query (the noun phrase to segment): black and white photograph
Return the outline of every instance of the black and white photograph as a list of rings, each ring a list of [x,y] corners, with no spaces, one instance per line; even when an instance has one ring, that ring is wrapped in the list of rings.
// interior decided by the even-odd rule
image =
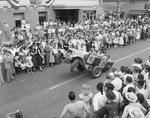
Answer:
[[[0,107],[0,118],[150,118],[150,0],[0,0]]]

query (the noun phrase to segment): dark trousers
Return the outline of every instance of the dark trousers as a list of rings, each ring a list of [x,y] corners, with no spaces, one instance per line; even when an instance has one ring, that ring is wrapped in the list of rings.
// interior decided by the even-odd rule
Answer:
[[[104,118],[104,112],[105,112],[103,108],[99,110],[98,111],[93,113],[93,118]]]

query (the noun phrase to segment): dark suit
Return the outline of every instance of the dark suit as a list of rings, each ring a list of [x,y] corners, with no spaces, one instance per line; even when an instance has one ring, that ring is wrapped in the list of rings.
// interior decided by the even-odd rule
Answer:
[[[113,118],[114,115],[118,115],[119,114],[118,109],[118,104],[120,103],[115,102],[111,102],[107,104],[106,104],[104,108],[103,107],[104,111],[103,114],[104,112],[103,116],[106,115],[107,115],[107,118]]]

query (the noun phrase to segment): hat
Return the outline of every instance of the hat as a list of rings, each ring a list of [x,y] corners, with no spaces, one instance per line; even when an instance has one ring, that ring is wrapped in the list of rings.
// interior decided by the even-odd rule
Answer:
[[[111,101],[115,100],[116,98],[116,96],[113,91],[109,90],[105,92],[107,93],[105,94],[108,100]]]
[[[140,70],[138,71],[142,70],[142,66],[140,64],[136,64],[136,63],[132,65],[133,69],[136,70]]]
[[[131,102],[136,102],[137,100],[137,95],[136,94],[132,92],[129,92],[125,94],[126,99]]]
[[[114,77],[114,73],[112,72],[110,72],[109,75],[110,77]]]

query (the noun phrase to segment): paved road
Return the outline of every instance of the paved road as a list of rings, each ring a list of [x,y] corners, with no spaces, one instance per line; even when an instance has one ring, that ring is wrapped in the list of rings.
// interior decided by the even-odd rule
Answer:
[[[21,109],[22,110],[24,114],[24,118],[51,118],[54,116],[59,117],[60,114],[65,104],[69,102],[68,98],[67,97],[68,92],[71,90],[75,91],[78,95],[80,93],[82,84],[89,84],[92,88],[93,93],[95,93],[95,88],[96,84],[100,81],[104,81],[105,79],[106,73],[103,73],[101,77],[97,79],[93,80],[89,74],[82,72],[71,74],[73,73],[69,73],[69,69],[70,65],[65,64],[61,64],[52,68],[47,68],[42,72],[37,72],[32,74],[18,75],[14,81],[12,83],[6,84],[0,87],[0,118],[4,117],[5,114],[15,110],[17,109]],[[126,47],[120,48],[113,48],[107,52],[115,62],[114,67],[118,68],[118,70],[121,65],[129,65],[131,61],[132,62],[135,57],[141,57],[145,60],[147,59],[150,54],[150,42],[148,41],[143,41]]]

